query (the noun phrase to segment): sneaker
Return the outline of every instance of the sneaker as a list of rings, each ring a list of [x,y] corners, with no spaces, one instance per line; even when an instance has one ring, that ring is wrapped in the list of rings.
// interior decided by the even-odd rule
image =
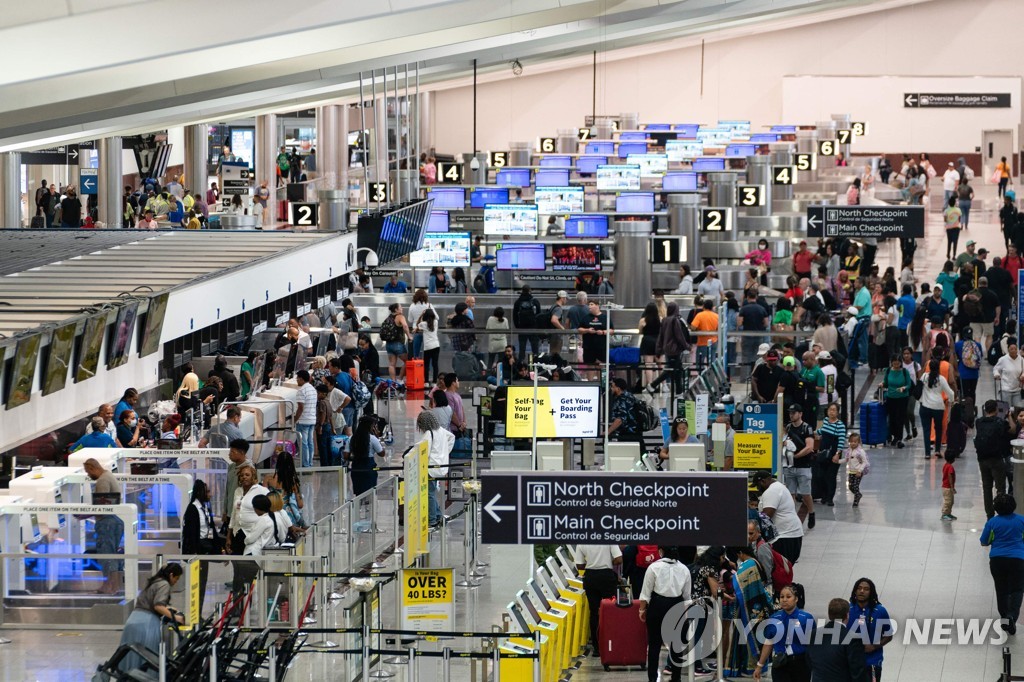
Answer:
[[[946,521],[950,521],[955,520],[955,516],[954,518],[953,516],[948,514],[945,514],[941,516],[941,520]]]
[[[918,432],[916,428],[914,428],[912,432],[911,438],[917,438],[918,436]]]
[[[830,507],[834,507],[834,501],[831,500],[824,503],[825,505]]]
[[[860,500],[861,500],[863,495],[861,493],[857,493],[854,498],[854,501],[853,506],[856,507],[859,505]]]
[[[648,385],[645,390],[652,396],[655,396],[658,392],[657,388],[656,388],[652,385]]]
[[[815,526],[815,513],[809,513],[807,520],[807,525],[808,529],[813,529]]]
[[[897,449],[902,449],[905,447],[905,443],[901,440],[898,440],[896,444]]]
[[[852,507],[855,508],[859,507],[859,500],[853,502]]]
[[[931,455],[929,454],[924,455],[925,459],[931,459]]]

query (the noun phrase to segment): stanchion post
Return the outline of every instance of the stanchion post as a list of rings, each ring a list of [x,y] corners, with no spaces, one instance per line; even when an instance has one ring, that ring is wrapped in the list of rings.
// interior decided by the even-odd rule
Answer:
[[[500,647],[496,640],[495,646],[492,652],[492,673],[491,682],[500,682]]]
[[[367,597],[367,593],[361,594],[363,618],[362,631],[362,679],[367,681],[370,679],[371,639],[372,609],[371,611],[370,601]]]
[[[534,644],[533,649],[535,656],[533,659],[533,682],[542,682],[540,651],[541,644],[539,631],[535,631],[533,634]]]
[[[451,655],[452,651],[451,648],[446,646],[442,651],[442,680],[451,680]]]
[[[408,682],[418,682],[418,671],[416,661],[416,647],[415,642],[410,646],[407,655],[408,672],[407,677]]]
[[[159,682],[167,682],[166,657],[166,643],[162,632],[158,650],[158,678]]]
[[[209,659],[209,678],[208,682],[217,682],[217,673],[218,669],[217,660],[217,644],[220,638],[217,638],[211,643]]]
[[[268,667],[268,678],[269,682],[277,682],[277,656],[276,645],[272,643],[269,648]]]

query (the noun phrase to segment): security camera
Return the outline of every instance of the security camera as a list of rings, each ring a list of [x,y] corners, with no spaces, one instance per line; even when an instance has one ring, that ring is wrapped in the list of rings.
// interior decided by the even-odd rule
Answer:
[[[475,154],[470,162],[470,168],[472,171],[476,171],[480,169],[480,164],[479,160]]]
[[[373,250],[368,250],[365,259],[365,267],[370,268],[376,268],[379,264],[379,258],[377,254]]]

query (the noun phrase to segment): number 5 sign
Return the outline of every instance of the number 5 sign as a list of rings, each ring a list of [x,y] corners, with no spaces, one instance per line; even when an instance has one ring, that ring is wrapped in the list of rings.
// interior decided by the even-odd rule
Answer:
[[[316,203],[292,202],[289,205],[289,224],[298,227],[312,227],[318,225],[318,217],[319,205]]]

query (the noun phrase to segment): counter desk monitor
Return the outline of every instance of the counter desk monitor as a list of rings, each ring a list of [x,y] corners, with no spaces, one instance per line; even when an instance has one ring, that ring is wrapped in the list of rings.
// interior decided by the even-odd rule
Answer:
[[[618,156],[623,159],[627,159],[630,154],[646,154],[648,150],[648,146],[646,141],[641,141],[639,142],[620,142],[618,148]]]
[[[751,134],[749,140],[750,143],[759,144],[770,144],[779,141],[780,135],[777,133],[771,132],[773,133],[759,133]]]
[[[735,143],[727,145],[724,156],[732,158],[744,158],[755,155],[757,153],[758,145],[753,143]]]
[[[422,248],[411,253],[409,257],[410,267],[470,267],[470,245],[471,237],[469,232],[450,232],[441,234],[429,234],[425,235]]]
[[[627,164],[635,164],[639,166],[641,178],[654,178],[663,176],[668,171],[668,154],[648,153],[641,154],[631,154],[627,156]]]
[[[700,156],[704,153],[704,142],[697,140],[668,140],[665,145],[666,155],[669,162],[680,162],[696,158]]]
[[[540,168],[535,173],[535,187],[561,187],[569,185],[570,171],[568,168]]]
[[[428,191],[428,198],[433,199],[432,209],[451,209],[461,211],[465,209],[465,188],[459,187],[431,187]]]
[[[565,270],[601,270],[601,250],[599,245],[553,245],[552,250],[552,270],[556,271]]]
[[[584,208],[584,188],[576,186],[551,187],[538,185],[535,191],[534,200],[540,215],[562,215],[575,212],[582,212]],[[539,176],[543,171],[538,172]]]
[[[666,174],[662,179],[662,190],[668,192],[691,191],[696,191],[698,187],[698,181],[697,172],[671,172]]]
[[[748,120],[718,120],[718,128],[726,128],[735,133],[745,135],[749,135],[751,128],[751,122]]]
[[[566,218],[564,226],[564,234],[566,238],[579,238],[602,239],[607,238],[609,233],[608,216],[603,214],[595,215],[571,215]]]
[[[527,187],[531,185],[531,168],[502,168],[496,172],[496,184],[501,187]]]
[[[447,233],[450,228],[449,210],[432,210],[429,217],[426,229],[427,233]]]
[[[600,191],[640,190],[640,165],[632,164],[609,165],[598,165],[597,172],[597,180],[596,187]]]
[[[770,129],[770,133],[775,133],[781,135],[795,135],[797,126],[787,125],[773,125]]]
[[[481,187],[477,187],[471,191],[470,200],[470,208],[479,209],[485,208],[488,204],[508,204],[509,200],[509,191],[507,188],[489,187],[485,188]]]
[[[693,160],[692,165],[692,170],[696,172],[701,172],[724,171],[726,168],[726,161],[724,157],[702,157]]]
[[[630,142],[641,141],[646,142],[648,136],[645,131],[622,131],[619,135],[618,140],[619,138],[620,143],[630,141]]]
[[[545,252],[546,247],[542,244],[514,243],[504,243],[498,245],[496,252],[496,269],[500,271],[531,270],[538,270],[542,271],[546,269]]]
[[[655,201],[653,192],[633,192],[629,193],[623,192],[616,197],[615,212],[620,213],[647,214],[653,213],[655,209]]]
[[[732,130],[728,128],[708,127],[701,127],[696,134],[696,139],[701,140],[706,145],[717,146],[727,144],[732,140],[733,134]]]
[[[539,166],[542,168],[572,168],[572,160],[570,155],[545,155],[540,158]]]
[[[484,233],[488,235],[519,235],[536,236],[538,228],[539,211],[536,205],[514,204],[501,204],[485,205],[484,210]]]
[[[673,125],[673,129],[677,135],[677,139],[682,138],[695,138],[700,127],[699,124],[687,123],[678,123]]]
[[[576,166],[578,173],[583,174],[593,174],[597,172],[598,166],[607,164],[608,156],[594,155],[582,155],[577,157]]]
[[[615,153],[615,143],[612,141],[593,141],[587,143],[585,147],[585,154],[592,154],[605,155],[609,156]]]

